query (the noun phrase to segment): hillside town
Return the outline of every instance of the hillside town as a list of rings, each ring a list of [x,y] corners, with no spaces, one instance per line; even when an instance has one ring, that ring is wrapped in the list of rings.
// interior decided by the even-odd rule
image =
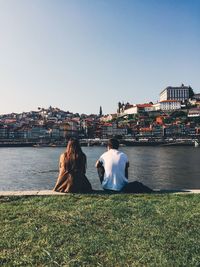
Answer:
[[[134,104],[130,103],[116,103],[116,110],[113,114],[103,115],[102,106],[99,110],[99,114],[90,114],[90,115],[74,113],[62,110],[56,107],[52,107],[46,108],[38,107],[37,111],[24,112],[19,114],[15,113],[0,115],[0,142],[27,142],[42,143],[61,144],[66,141],[71,137],[76,137],[80,139],[106,139],[114,136],[120,139],[145,140],[155,140],[161,138],[195,138],[200,136],[200,93],[197,93],[189,86],[182,85],[178,87],[169,86],[162,90],[159,97],[159,102],[155,103],[151,102],[147,103]]]

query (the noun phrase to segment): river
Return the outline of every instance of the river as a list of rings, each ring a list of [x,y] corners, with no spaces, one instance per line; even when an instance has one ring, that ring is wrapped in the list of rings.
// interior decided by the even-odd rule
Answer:
[[[132,181],[137,180],[154,189],[200,189],[200,149],[192,147],[121,147],[120,149],[128,155],[130,164],[129,173],[129,180]],[[27,190],[50,189],[54,186],[58,173],[58,164],[59,156],[64,150],[64,148],[53,148],[49,147],[43,148],[0,148],[0,191],[14,190]],[[94,189],[101,189],[95,167],[95,162],[106,149],[105,147],[83,147],[83,150],[87,156],[87,176],[91,183]]]

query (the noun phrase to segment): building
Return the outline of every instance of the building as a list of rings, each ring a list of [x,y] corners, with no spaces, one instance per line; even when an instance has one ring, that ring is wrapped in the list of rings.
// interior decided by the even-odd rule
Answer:
[[[137,105],[135,105],[129,108],[124,110],[122,114],[122,115],[126,115],[137,114],[138,113],[138,109]]]
[[[138,111],[143,111],[147,112],[154,111],[154,109],[153,104],[149,104],[145,103],[143,104],[138,104],[136,105],[138,109]]]
[[[169,111],[176,110],[182,109],[181,108],[181,102],[176,100],[162,100],[164,101],[160,101],[160,109],[163,110]]]
[[[0,139],[6,139],[8,136],[8,130],[6,126],[0,126]]]
[[[169,86],[163,90],[160,94],[160,102],[166,100],[174,100],[183,101],[187,100],[193,96],[193,91],[191,87],[190,86],[186,86],[183,84],[179,87],[175,87]]]
[[[159,111],[160,109],[160,103],[156,103],[154,104],[153,105],[153,110],[155,111]]]
[[[117,118],[117,113],[113,114],[106,115],[100,118],[100,121],[103,122],[107,122],[112,121],[112,120]]]
[[[112,138],[114,136],[123,136],[127,135],[127,128],[125,127],[118,127],[116,123],[104,123],[101,128],[102,133],[101,134],[102,138]]]
[[[156,104],[150,103],[146,103],[142,104],[139,104],[133,105],[129,108],[124,110],[122,114],[122,115],[126,115],[137,114],[145,112],[151,112],[160,110],[160,103],[154,103]]]
[[[200,101],[200,93],[196,94],[194,94],[193,99],[197,99],[195,100]]]
[[[188,113],[188,117],[200,117],[200,108],[191,108]]]
[[[124,109],[122,115],[126,115],[137,114],[141,112],[148,112],[153,111],[155,110],[153,104],[149,104],[145,103],[143,104],[139,104],[133,105],[126,109]]]

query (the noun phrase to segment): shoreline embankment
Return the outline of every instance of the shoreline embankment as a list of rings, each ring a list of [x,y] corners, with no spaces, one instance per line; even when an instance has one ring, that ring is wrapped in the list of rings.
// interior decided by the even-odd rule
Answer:
[[[0,197],[17,196],[40,196],[57,195],[69,195],[65,193],[56,192],[52,190],[27,190],[25,191],[0,191]],[[164,194],[168,193],[177,194],[200,194],[200,189],[191,189],[169,190],[157,190],[156,188],[152,194]],[[95,194],[109,194],[101,190],[99,190],[95,191],[95,189],[93,193],[90,193],[90,195]],[[132,194],[137,194],[135,193],[129,193]],[[122,193],[117,193],[120,194]]]
[[[134,147],[135,146],[157,146],[161,147],[170,146],[195,146],[195,141],[191,139],[192,140],[185,140],[165,141],[167,140],[161,141],[140,141],[124,140],[120,140],[120,146]],[[0,147],[66,147],[66,142],[60,143],[51,143],[31,142],[23,142],[15,141],[13,142],[0,142]],[[80,143],[82,147],[86,146],[90,147],[97,146],[105,146],[107,145],[107,141],[98,140],[87,139],[89,140],[80,140]]]

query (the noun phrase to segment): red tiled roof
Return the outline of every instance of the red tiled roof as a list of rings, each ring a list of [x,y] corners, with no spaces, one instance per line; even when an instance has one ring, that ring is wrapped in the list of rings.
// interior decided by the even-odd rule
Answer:
[[[112,126],[112,124],[110,123],[104,123],[103,126]]]
[[[141,131],[145,132],[152,131],[152,129],[148,127],[144,128],[140,128],[140,132]]]
[[[180,104],[180,101],[176,100],[162,100],[164,101],[160,101],[160,103],[171,102],[179,102]]]
[[[154,105],[150,104],[138,104],[135,106],[143,108],[148,107],[152,107]]]

